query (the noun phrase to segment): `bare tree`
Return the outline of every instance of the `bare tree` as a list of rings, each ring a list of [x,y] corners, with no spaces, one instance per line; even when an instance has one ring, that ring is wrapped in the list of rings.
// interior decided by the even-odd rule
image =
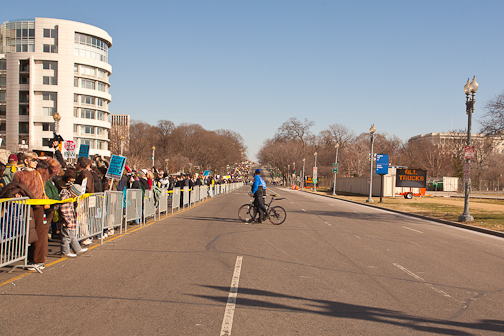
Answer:
[[[500,93],[502,94],[497,95],[494,99],[487,102],[484,107],[485,112],[483,116],[479,121],[481,125],[481,133],[488,135],[497,135],[504,134],[504,92]]]

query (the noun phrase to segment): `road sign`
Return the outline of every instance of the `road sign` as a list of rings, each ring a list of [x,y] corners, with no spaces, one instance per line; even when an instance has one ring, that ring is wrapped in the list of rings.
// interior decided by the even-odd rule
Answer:
[[[389,162],[389,155],[387,154],[376,154],[376,174],[380,174],[384,175],[388,174]]]
[[[464,159],[475,159],[475,147],[473,146],[465,146],[464,149]]]
[[[463,173],[464,183],[470,183],[470,163],[467,163],[467,162],[463,164]]]
[[[334,163],[333,166],[333,173],[337,173],[338,171],[338,163]]]

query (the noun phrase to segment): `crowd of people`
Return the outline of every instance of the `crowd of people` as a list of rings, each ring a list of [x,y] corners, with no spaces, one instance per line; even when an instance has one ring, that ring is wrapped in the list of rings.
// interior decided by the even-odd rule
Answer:
[[[146,191],[151,190],[157,199],[163,191],[179,188],[230,183],[239,181],[246,182],[249,176],[250,162],[244,162],[229,168],[226,175],[211,175],[209,171],[198,173],[182,173],[170,174],[166,171],[157,168],[133,170],[126,165],[120,180],[106,178],[109,163],[97,154],[91,160],[87,157],[79,157],[74,165],[64,160],[56,142],[52,144],[55,150],[53,157],[41,156],[34,152],[11,154],[6,165],[0,162],[0,198],[7,198],[26,197],[32,199],[49,199],[62,201],[77,197],[85,193],[94,193],[108,190],[121,191],[125,193],[127,189],[141,189],[144,196]],[[75,203],[68,202],[54,204],[32,205],[32,218],[30,222],[28,260],[33,269],[43,269],[48,255],[48,243],[50,234],[52,240],[60,240],[61,254],[67,257],[76,257],[88,250],[85,246],[92,244],[92,238],[88,237],[80,240],[76,235],[77,229],[77,219]],[[112,229],[102,233],[104,238],[115,233]]]

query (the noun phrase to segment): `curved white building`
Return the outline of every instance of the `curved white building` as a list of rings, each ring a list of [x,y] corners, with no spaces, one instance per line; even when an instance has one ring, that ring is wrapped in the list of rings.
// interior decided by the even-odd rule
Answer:
[[[75,140],[77,147],[81,144],[90,144],[90,154],[111,155],[108,147],[109,131],[111,126],[108,107],[111,101],[109,78],[113,69],[108,62],[108,50],[112,45],[112,39],[106,31],[87,24],[66,20],[46,18],[36,18],[32,20],[15,20],[4,22],[0,27],[0,136],[3,140],[1,147],[17,153],[22,148],[33,150],[48,150],[48,140],[52,138],[55,125],[53,118],[55,111],[60,115],[59,132],[65,140]]]

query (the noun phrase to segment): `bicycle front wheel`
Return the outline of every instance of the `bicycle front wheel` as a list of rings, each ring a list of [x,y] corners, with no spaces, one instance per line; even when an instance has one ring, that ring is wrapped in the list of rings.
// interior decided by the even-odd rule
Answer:
[[[244,204],[239,208],[238,215],[239,219],[243,222],[248,223],[252,222],[255,217],[255,208],[249,204]]]
[[[271,223],[275,225],[279,225],[281,224],[285,221],[286,217],[286,213],[285,209],[279,206],[275,206],[270,209],[269,214],[269,219]]]

